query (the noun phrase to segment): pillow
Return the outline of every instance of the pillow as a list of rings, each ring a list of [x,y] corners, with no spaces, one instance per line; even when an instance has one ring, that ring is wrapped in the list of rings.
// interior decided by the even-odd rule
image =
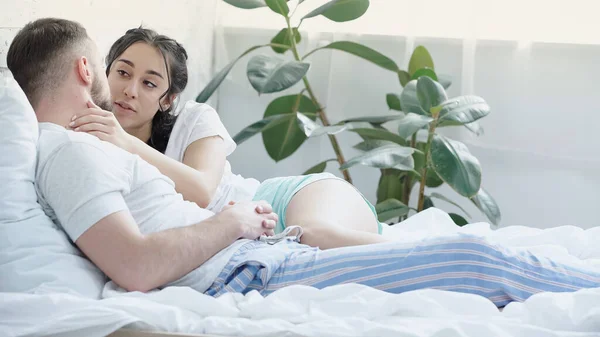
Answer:
[[[0,69],[0,237],[0,292],[17,292],[40,293],[61,292],[99,299],[106,278],[69,240],[65,233],[58,228],[43,211],[38,203],[34,183],[36,163],[36,149],[38,134],[38,124],[33,110],[24,93],[8,71]]]

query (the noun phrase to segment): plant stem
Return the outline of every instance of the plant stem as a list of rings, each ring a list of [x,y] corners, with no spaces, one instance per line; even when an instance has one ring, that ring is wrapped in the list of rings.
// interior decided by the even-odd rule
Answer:
[[[304,84],[309,95],[311,99],[317,108],[317,113],[323,124],[326,127],[331,125],[323,108],[319,103],[310,85],[306,76],[303,79]],[[340,146],[335,135],[329,135],[328,136],[334,151],[336,155],[337,160],[340,166],[346,162]],[[291,49],[294,56],[297,61],[301,61],[301,59],[297,49],[295,38],[291,27],[289,18],[286,16],[286,21],[288,29],[289,40],[291,41]],[[342,172],[345,180],[350,183],[352,183],[352,179],[348,170],[343,170]]]
[[[427,171],[429,165],[430,159],[430,151],[432,139],[435,134],[435,128],[437,123],[437,119],[438,115],[435,113],[434,120],[430,123],[428,137],[425,149],[425,160],[422,171],[421,176],[419,195],[418,205],[417,212],[421,212],[424,207],[424,191],[426,183],[426,179]]]
[[[317,51],[321,50],[322,49],[324,48],[317,48],[313,50],[308,53],[303,57],[302,58],[303,61],[305,59]]]
[[[401,201],[406,205],[408,206],[409,204],[410,199],[410,195],[412,188],[412,177],[410,173],[407,173],[404,180],[404,188]],[[410,147],[415,148],[416,148],[416,133],[411,137]]]
[[[288,48],[289,46],[281,44],[270,43],[270,44],[265,45],[263,46],[268,46],[280,48]]]
[[[411,139],[410,145],[412,148],[416,148],[416,133],[414,134],[413,135]]]

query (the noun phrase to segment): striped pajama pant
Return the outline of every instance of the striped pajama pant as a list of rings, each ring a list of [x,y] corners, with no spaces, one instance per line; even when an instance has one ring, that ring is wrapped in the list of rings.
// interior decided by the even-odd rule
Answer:
[[[399,293],[419,289],[430,288],[475,294],[486,297],[500,308],[512,301],[523,301],[537,292],[569,292],[584,288],[600,287],[600,271],[589,268],[561,265],[550,260],[525,251],[518,252],[492,244],[485,238],[469,235],[459,234],[451,236],[435,238],[409,244],[393,242],[373,245],[349,247],[327,250],[321,250],[289,241],[271,245],[260,242],[251,242],[243,246],[233,257],[212,285],[205,293],[212,296],[218,296],[228,292],[246,293],[255,289],[265,296],[281,288],[292,285],[304,285],[319,288],[348,283],[358,283],[392,293]]]

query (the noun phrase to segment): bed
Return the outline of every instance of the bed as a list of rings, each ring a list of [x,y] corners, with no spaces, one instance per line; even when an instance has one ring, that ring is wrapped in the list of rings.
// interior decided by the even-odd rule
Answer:
[[[69,241],[65,234],[45,215],[37,201],[34,184],[37,138],[37,122],[32,108],[24,94],[12,77],[0,68],[0,194],[0,336],[110,336],[123,337],[158,336],[186,334],[196,336],[379,336],[441,337],[464,336],[578,336],[600,336],[600,289],[586,289],[574,293],[538,294],[523,303],[511,303],[501,311],[484,297],[427,289],[394,295],[356,284],[339,285],[321,290],[299,286],[287,287],[264,298],[254,291],[247,294],[228,294],[215,299],[183,287],[171,287],[145,294],[136,292],[126,293],[116,287],[103,288],[105,278]],[[493,231],[487,223],[476,223],[458,228],[445,212],[431,207],[399,224],[384,228],[384,235],[396,241],[409,241],[461,231],[485,236],[512,249],[529,249],[562,262],[587,265],[600,269],[600,227],[586,230],[571,225],[543,230],[513,225]]]
[[[151,337],[187,335],[202,336],[437,336],[445,337],[456,336],[600,336],[600,289],[587,289],[572,293],[548,293],[535,295],[523,303],[512,303],[499,311],[492,303],[478,296],[427,289],[394,295],[363,286],[348,284],[319,290],[300,286],[285,288],[265,298],[254,292],[246,295],[229,294],[216,299],[196,292],[188,288],[168,288],[146,294],[138,293],[124,293],[116,288],[106,289],[103,300],[92,300],[65,294],[34,294],[2,293],[0,303],[0,336],[78,336]],[[588,264],[600,268],[600,228],[585,230],[571,225],[544,230],[515,226],[492,230],[487,223],[474,223],[461,228],[456,226],[444,211],[433,208],[420,213],[397,225],[385,228],[384,235],[399,241],[417,240],[425,237],[456,232],[465,232],[485,235],[495,241],[516,249],[529,249],[551,257],[557,261]]]

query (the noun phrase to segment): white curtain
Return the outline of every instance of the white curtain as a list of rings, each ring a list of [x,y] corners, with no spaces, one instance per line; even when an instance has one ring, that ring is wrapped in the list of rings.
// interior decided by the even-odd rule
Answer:
[[[600,120],[600,113],[596,105],[600,74],[600,23],[595,18],[599,6],[596,1],[521,0],[517,1],[468,0],[440,1],[371,0],[369,11],[357,21],[340,24],[321,18],[306,20],[302,25],[301,54],[334,40],[350,40],[365,44],[390,57],[405,69],[411,51],[418,45],[426,45],[433,57],[437,72],[451,76],[454,81],[448,96],[475,94],[485,98],[493,112],[480,121],[486,133],[478,137],[463,129],[447,130],[448,135],[466,143],[481,163],[483,171],[483,186],[494,196],[502,211],[502,225],[525,225],[543,228],[569,224],[586,228],[597,225],[595,210],[600,201],[600,161],[595,156],[600,153],[600,136],[596,130]],[[308,77],[333,122],[349,117],[387,114],[386,93],[402,91],[394,74],[342,52],[323,50],[311,57],[312,65]],[[219,2],[216,47],[216,68],[220,69],[250,46],[267,43],[284,24],[283,18],[267,9],[241,10]],[[296,154],[276,164],[265,154],[260,135],[239,146],[230,159],[235,172],[262,179],[270,177],[299,174],[319,161],[334,157],[327,138],[310,139]],[[261,117],[268,103],[278,95],[257,95],[248,83],[245,73],[246,57],[233,70],[213,100],[232,135]],[[374,202],[378,171],[370,168],[351,169],[356,186]],[[445,187],[442,193],[459,202],[470,213],[472,221],[486,220],[472,204]],[[350,147],[360,141],[354,134],[340,134],[346,158],[358,154]],[[306,0],[297,11],[298,17],[326,1]],[[454,206],[439,201],[439,208],[456,211]],[[340,175],[332,162],[327,170]],[[297,93],[300,87],[296,86],[286,92]],[[255,53],[271,53],[266,49]]]

